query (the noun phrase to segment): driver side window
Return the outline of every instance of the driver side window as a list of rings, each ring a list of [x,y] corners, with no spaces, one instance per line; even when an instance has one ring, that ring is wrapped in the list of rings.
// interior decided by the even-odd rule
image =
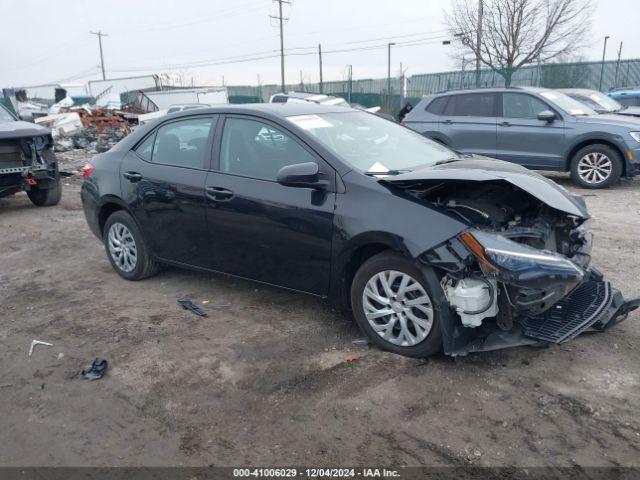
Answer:
[[[275,181],[279,170],[283,167],[288,165],[309,162],[316,162],[315,158],[286,133],[268,124],[258,121],[240,118],[226,118],[222,138],[220,156],[220,171],[233,174],[266,180]]]
[[[540,100],[528,94],[514,93],[503,93],[503,117],[510,118],[522,118],[533,119],[537,118],[538,114],[546,110],[550,110],[549,106]]]

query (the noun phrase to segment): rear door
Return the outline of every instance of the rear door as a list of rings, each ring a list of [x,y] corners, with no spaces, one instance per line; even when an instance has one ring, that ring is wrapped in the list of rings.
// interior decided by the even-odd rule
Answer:
[[[522,92],[502,92],[501,113],[497,128],[497,157],[504,160],[520,164],[531,168],[550,169],[564,169],[564,121],[562,117],[553,107],[534,95]],[[552,122],[538,120],[537,115],[544,110],[549,110],[556,113],[556,119]]]
[[[205,216],[206,207],[204,189],[207,171],[205,165],[209,165],[213,129],[217,117],[209,115],[183,118],[164,123],[126,155],[121,166],[121,187],[123,196],[141,229],[145,239],[154,254],[162,259],[205,268],[210,262],[208,238]]]
[[[206,180],[207,214],[213,268],[220,271],[313,294],[324,295],[328,293],[335,198],[335,171],[289,131],[276,124],[260,118],[240,115],[227,115],[222,126],[218,128],[215,159]],[[330,183],[326,190],[283,186],[276,181],[277,173],[282,166],[313,161],[318,164],[321,177]]]
[[[439,131],[444,141],[451,147],[463,153],[469,153],[494,157],[496,153],[496,134],[497,94],[492,92],[484,92],[480,93],[458,94],[450,96],[440,120]]]

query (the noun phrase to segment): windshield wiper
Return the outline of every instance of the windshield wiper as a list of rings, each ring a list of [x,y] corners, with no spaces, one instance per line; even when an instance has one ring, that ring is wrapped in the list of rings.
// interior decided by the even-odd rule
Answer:
[[[398,175],[404,173],[410,172],[412,170],[404,169],[406,170],[402,170],[394,169],[396,170],[381,171],[375,172],[377,171],[369,171],[365,172],[365,175],[373,176],[386,175]]]
[[[462,160],[459,158],[451,157],[451,158],[440,160],[434,163],[434,165],[439,165],[456,162]]]

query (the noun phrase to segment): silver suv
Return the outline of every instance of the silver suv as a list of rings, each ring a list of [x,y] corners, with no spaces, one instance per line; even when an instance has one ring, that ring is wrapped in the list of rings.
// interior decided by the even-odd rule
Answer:
[[[574,182],[583,188],[603,188],[612,185],[622,176],[631,177],[640,172],[640,120],[613,115],[597,114],[593,110],[562,93],[553,90],[525,87],[509,87],[451,91],[425,96],[405,118],[403,123],[408,127],[426,136],[461,152],[496,158],[520,164],[531,169],[570,171]]]

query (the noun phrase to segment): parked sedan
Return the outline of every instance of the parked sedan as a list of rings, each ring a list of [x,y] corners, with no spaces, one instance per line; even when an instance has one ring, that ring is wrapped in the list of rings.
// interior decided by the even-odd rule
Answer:
[[[559,89],[555,91],[563,93],[600,114],[615,114],[633,117],[640,117],[640,107],[624,105],[610,97],[596,90],[582,89]]]
[[[570,171],[573,182],[584,188],[604,188],[612,185],[622,176],[631,177],[640,172],[640,124],[637,120],[616,115],[598,115],[591,109],[564,94],[552,90],[524,87],[512,87],[453,91],[426,96],[418,104],[404,119],[404,124],[424,135],[462,152],[485,155],[520,164],[531,169]]]
[[[115,271],[126,280],[140,280],[158,272],[163,264],[220,272],[326,298],[352,312],[360,328],[378,347],[404,355],[424,358],[442,349],[451,356],[511,346],[565,341],[588,329],[606,330],[624,318],[639,302],[628,302],[590,265],[591,236],[582,225],[589,217],[584,201],[552,182],[520,166],[471,155],[461,155],[410,130],[367,113],[345,107],[325,106],[306,102],[217,107],[175,114],[140,127],[108,152],[94,157],[84,170],[82,202],[89,227],[104,244],[106,254]]]

